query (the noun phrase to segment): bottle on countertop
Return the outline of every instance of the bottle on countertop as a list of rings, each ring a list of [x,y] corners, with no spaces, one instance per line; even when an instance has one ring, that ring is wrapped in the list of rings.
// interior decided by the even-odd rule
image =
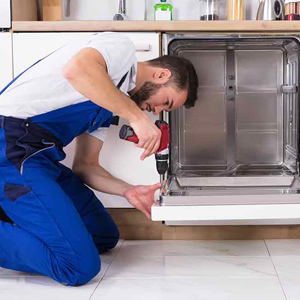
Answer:
[[[154,7],[154,12],[155,14],[154,19],[159,21],[166,20],[173,20],[173,7],[171,4],[167,3],[167,0],[160,0],[160,3],[156,4]]]

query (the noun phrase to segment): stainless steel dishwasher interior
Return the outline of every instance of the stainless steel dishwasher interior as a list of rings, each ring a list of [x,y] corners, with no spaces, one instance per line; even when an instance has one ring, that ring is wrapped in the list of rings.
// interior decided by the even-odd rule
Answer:
[[[161,205],[175,205],[204,203],[207,195],[265,195],[298,194],[300,189],[299,176],[299,102],[298,88],[299,40],[295,37],[249,37],[203,38],[166,35],[165,40],[165,53],[189,59],[195,65],[199,80],[198,99],[195,107],[190,109],[183,108],[164,116],[170,123],[170,166],[168,177],[167,192],[161,196]],[[275,201],[273,196],[271,203],[286,201],[279,198]]]

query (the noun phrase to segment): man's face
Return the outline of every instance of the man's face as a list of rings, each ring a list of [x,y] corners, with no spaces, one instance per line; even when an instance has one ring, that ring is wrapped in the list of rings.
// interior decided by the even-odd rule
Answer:
[[[166,111],[170,111],[178,108],[182,106],[186,102],[187,98],[187,90],[182,91],[178,91],[173,85],[162,85],[153,83],[148,81],[130,98],[144,111],[153,112],[154,115],[158,115],[161,111],[165,110]]]

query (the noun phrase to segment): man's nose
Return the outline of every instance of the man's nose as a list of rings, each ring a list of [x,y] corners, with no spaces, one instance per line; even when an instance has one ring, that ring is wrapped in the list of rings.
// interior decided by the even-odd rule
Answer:
[[[163,107],[159,106],[160,107],[156,106],[155,106],[153,110],[153,114],[156,115],[158,115],[163,109]]]

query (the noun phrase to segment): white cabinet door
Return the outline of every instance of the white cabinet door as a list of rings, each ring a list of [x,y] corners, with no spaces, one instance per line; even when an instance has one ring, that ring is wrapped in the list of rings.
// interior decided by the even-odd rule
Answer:
[[[88,33],[13,33],[13,48],[14,70],[14,75],[16,76],[38,60],[49,54],[60,47],[73,40],[80,38],[80,35],[84,35]]]
[[[159,182],[159,178],[156,169],[154,156],[141,163],[140,158],[142,151],[130,143],[119,140],[119,130],[124,123],[122,119],[119,126],[110,126],[107,137],[100,155],[100,162],[103,167],[116,177],[132,184],[153,184]],[[72,40],[80,38],[80,35],[86,35],[92,33],[15,33],[13,36],[13,46],[14,66],[15,76],[39,59]],[[159,34],[155,33],[121,33],[127,36],[132,40],[136,47],[138,61],[145,61],[155,58],[159,56],[160,43]],[[95,192],[104,205],[110,208],[114,207],[118,208],[127,207],[132,207],[124,198]],[[65,149],[67,157],[64,163],[71,168],[74,154],[75,143],[73,142]],[[149,114],[149,117],[154,121],[158,118]]]
[[[11,81],[13,77],[12,56],[12,34],[10,33],[0,33],[0,91]]]
[[[74,40],[78,39],[82,36],[93,34],[94,33],[83,32],[79,33],[13,33],[13,43],[14,67],[15,75],[19,74],[31,64],[67,43]],[[133,41],[134,45],[135,44],[138,61],[146,61],[155,58],[159,56],[160,43],[159,34],[155,33],[120,33],[127,36]]]

